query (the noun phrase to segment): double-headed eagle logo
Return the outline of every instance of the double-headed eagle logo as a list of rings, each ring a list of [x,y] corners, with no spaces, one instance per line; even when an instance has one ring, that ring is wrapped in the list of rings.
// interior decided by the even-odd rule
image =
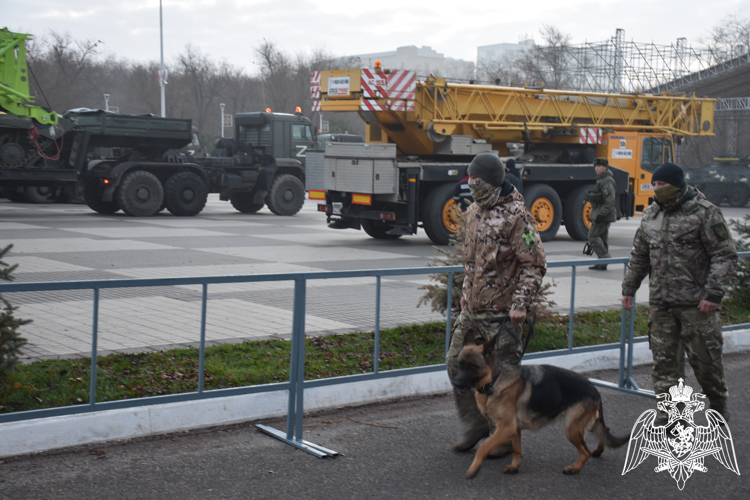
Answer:
[[[699,399],[704,399],[705,395],[693,392],[692,387],[683,385],[682,377],[678,385],[670,387],[669,394],[659,394],[657,408],[668,414],[668,422],[664,425],[655,425],[656,410],[644,411],[633,426],[623,471],[623,475],[638,467],[649,455],[657,456],[658,463],[655,472],[668,471],[681,491],[684,487],[686,482],[696,470],[703,472],[709,470],[704,465],[704,457],[713,456],[726,468],[740,475],[730,430],[724,417],[716,411],[711,409],[704,411],[708,426],[699,426],[694,423],[694,413],[702,411],[706,405]]]

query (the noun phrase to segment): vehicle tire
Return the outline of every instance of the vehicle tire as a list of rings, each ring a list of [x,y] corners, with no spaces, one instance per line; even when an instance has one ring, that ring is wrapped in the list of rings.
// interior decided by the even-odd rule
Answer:
[[[120,185],[115,192],[115,197],[120,208],[128,215],[139,217],[153,216],[157,213],[162,205],[164,196],[164,190],[162,185],[158,178],[152,173],[142,170],[137,170],[129,173],[124,177]]]
[[[374,239],[398,239],[402,235],[395,235],[389,234],[386,232],[394,227],[392,224],[382,221],[370,219],[361,219],[360,221],[363,231]]]
[[[543,242],[552,240],[559,230],[562,218],[562,203],[556,191],[549,185],[540,183],[529,186],[524,186],[524,193],[525,205],[535,219],[537,225],[537,229]]]
[[[743,207],[747,204],[749,195],[747,187],[742,185],[735,185],[730,188],[727,197],[728,204],[732,207]]]
[[[708,201],[718,207],[722,202],[724,198],[724,194],[717,188],[712,187],[708,186],[701,190],[706,197]]]
[[[253,203],[253,199],[256,194],[253,192],[239,192],[235,193],[230,193],[230,202],[235,209],[243,213],[256,213],[266,204],[262,203]]]
[[[305,200],[305,191],[304,186],[298,178],[288,174],[283,174],[275,177],[265,201],[269,208],[274,214],[284,216],[289,216],[297,214],[301,209]]]
[[[455,187],[455,183],[448,183],[435,186],[429,192],[425,198],[421,208],[421,218],[425,232],[432,242],[438,245],[449,245],[451,237],[457,233],[459,224],[455,216],[455,212],[457,205],[453,197]]]
[[[93,178],[89,178],[84,185],[84,199],[87,206],[98,213],[107,214],[111,214],[117,212],[120,208],[116,201],[103,201],[101,198],[101,190],[98,179]]]
[[[30,203],[39,204],[51,204],[58,200],[60,190],[58,187],[42,186],[27,186],[24,190],[26,200]]]
[[[2,188],[2,193],[5,198],[12,202],[19,203],[23,203],[27,202],[24,192],[20,192],[13,188]]]
[[[208,194],[208,189],[201,177],[194,173],[190,172],[180,172],[169,177],[164,186],[164,199],[163,204],[173,215],[180,216],[193,216],[201,212],[205,206]]]
[[[589,229],[591,226],[591,222],[590,216],[592,207],[590,202],[586,201],[586,193],[594,189],[596,185],[592,184],[578,187],[571,192],[566,199],[563,211],[563,217],[567,233],[576,241],[587,241]]]

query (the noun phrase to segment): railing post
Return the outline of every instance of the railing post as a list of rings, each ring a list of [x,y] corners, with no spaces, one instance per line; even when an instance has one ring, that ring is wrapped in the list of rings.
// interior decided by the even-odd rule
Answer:
[[[639,389],[632,378],[633,358],[633,353],[634,327],[636,311],[636,296],[634,293],[633,300],[633,307],[630,312],[628,332],[629,330],[628,339],[628,348],[627,371],[627,379],[628,385],[632,388]]]
[[[203,392],[204,380],[205,343],[206,314],[207,306],[207,283],[203,283],[202,287],[202,301],[201,324],[200,335],[199,358],[198,390],[199,394]]]
[[[627,327],[626,326],[628,319],[627,312],[623,304],[621,307],[621,321],[620,344],[620,357],[618,379],[618,387],[622,388],[625,387],[625,376],[624,372],[625,358],[625,347]],[[623,275],[627,270],[627,264],[625,264]]]
[[[373,364],[374,368],[374,373],[379,373],[379,355],[380,333],[380,308],[381,286],[381,276],[376,276],[376,300],[375,323],[374,352],[374,360]]]
[[[447,364],[448,350],[449,352],[451,333],[451,322],[452,304],[452,300],[453,280],[454,276],[453,272],[449,272],[448,275],[447,300],[446,331],[445,356],[446,362]]]
[[[89,405],[95,405],[96,401],[97,364],[98,325],[99,292],[99,288],[94,288],[92,330],[92,349],[90,375],[90,386]]]
[[[575,307],[574,305],[575,301],[575,297],[576,275],[577,267],[572,265],[571,297],[569,318],[568,347],[569,350],[572,350],[573,346],[574,322]]]
[[[297,391],[295,412],[296,416],[296,425],[295,440],[301,442],[303,438],[304,400],[304,384],[305,342],[305,320],[306,298],[306,279],[297,279],[295,283],[294,317],[296,320],[296,332],[292,334],[296,339],[298,344],[297,357],[296,390]]]

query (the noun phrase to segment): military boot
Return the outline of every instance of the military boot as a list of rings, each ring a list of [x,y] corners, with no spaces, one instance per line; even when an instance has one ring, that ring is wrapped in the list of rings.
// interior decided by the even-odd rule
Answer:
[[[455,451],[467,451],[473,448],[477,442],[489,435],[489,427],[488,420],[481,413],[477,406],[473,391],[468,391],[463,394],[454,389],[454,397],[463,431],[463,436],[454,446]]]

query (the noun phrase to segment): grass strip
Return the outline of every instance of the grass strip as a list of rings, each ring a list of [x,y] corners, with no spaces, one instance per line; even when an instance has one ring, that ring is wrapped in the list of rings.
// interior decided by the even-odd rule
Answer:
[[[197,391],[199,354],[197,347],[135,354],[113,354],[98,358],[97,398],[99,402]],[[0,396],[0,413],[5,413],[88,403],[90,358],[45,360],[21,366],[14,375],[14,383],[10,390]],[[286,340],[265,340],[206,347],[204,389],[209,390],[288,381],[291,342]],[[373,368],[374,332],[358,332],[346,334],[306,338],[305,357],[305,379],[314,379],[372,372]],[[380,330],[380,371],[444,363],[445,337],[445,322],[435,322]],[[619,342],[621,310],[576,312],[574,327],[574,347]],[[559,315],[537,325],[527,352],[534,352],[568,348],[568,315]],[[726,324],[750,323],[750,312],[727,301],[722,306],[722,322]],[[640,306],[636,311],[635,336],[647,335],[648,306]]]

